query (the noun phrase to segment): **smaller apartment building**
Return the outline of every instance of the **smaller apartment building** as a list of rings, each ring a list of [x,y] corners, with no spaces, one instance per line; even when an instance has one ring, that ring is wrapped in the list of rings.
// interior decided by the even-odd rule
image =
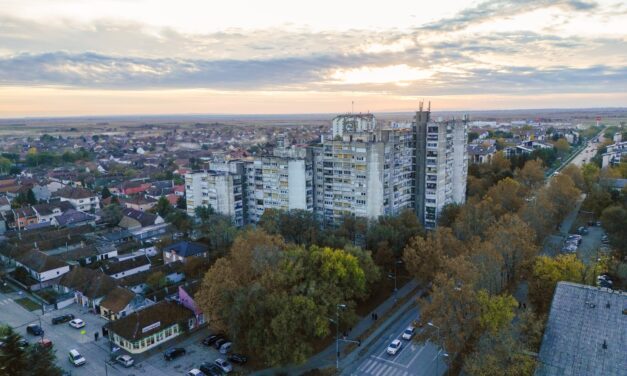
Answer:
[[[246,172],[248,219],[249,223],[257,223],[266,209],[291,210],[297,209],[313,211],[313,178],[311,153],[307,150],[305,158],[285,156],[266,156],[257,158],[253,161],[246,164]]]

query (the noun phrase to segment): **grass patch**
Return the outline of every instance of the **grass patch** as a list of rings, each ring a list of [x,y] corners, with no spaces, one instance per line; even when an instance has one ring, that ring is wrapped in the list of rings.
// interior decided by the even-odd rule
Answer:
[[[38,305],[40,304],[34,302],[28,298],[21,298],[19,299],[14,300],[14,301],[26,309],[32,312],[33,311],[40,310],[42,305]]]

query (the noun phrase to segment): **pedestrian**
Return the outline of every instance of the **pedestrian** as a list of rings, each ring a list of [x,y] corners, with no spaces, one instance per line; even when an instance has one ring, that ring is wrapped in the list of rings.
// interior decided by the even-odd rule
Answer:
[[[94,336],[95,341],[98,341],[99,335],[99,334],[100,333],[96,332],[95,331]]]
[[[378,316],[375,312],[374,317],[375,322],[377,319],[378,321]]]
[[[523,303],[523,309],[527,310],[526,309],[526,303]]]
[[[519,300],[518,305],[518,309],[521,309],[522,308],[522,304]]]
[[[349,333],[352,332],[352,327],[349,328]]]

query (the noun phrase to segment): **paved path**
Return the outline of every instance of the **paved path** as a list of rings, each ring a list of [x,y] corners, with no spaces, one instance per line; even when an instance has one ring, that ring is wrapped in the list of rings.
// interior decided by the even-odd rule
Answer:
[[[293,365],[281,368],[268,369],[255,372],[253,375],[266,376],[274,375],[283,373],[291,375],[298,375],[313,369],[329,367],[335,365],[336,357],[336,345],[334,341],[332,344],[319,353],[313,356],[305,363],[301,365]],[[396,296],[391,296],[365,317],[360,320],[353,328],[349,335],[350,339],[358,338],[368,330],[374,323],[370,314],[375,313],[382,317],[395,306],[396,301],[402,299],[415,290],[418,286],[415,280],[411,280],[398,290]],[[415,303],[413,298],[402,307],[406,307],[410,303]],[[363,341],[362,347],[367,345],[366,341]],[[341,343],[340,350],[345,346]],[[399,312],[403,309],[402,308],[394,312]]]

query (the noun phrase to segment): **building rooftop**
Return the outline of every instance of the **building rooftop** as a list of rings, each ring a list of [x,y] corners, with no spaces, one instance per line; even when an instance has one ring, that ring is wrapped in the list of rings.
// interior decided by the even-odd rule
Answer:
[[[171,251],[175,251],[178,256],[187,257],[196,255],[204,253],[208,251],[208,246],[202,243],[185,241],[182,241],[168,246],[167,245],[166,250]]]
[[[108,324],[108,329],[127,340],[132,341],[138,340],[146,337],[177,323],[187,324],[187,320],[194,316],[191,311],[179,304],[163,301],[135,312],[125,317],[119,319]]]
[[[571,376],[584,375],[625,376],[627,371],[627,293],[567,282],[559,282],[556,288],[547,325],[544,334],[539,356],[539,363],[535,376],[550,376],[567,375]]]

